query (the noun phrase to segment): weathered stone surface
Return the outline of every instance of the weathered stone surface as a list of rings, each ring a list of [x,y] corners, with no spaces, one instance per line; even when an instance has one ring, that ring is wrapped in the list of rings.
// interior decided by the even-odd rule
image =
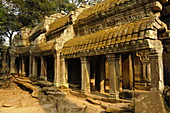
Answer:
[[[54,85],[50,82],[46,81],[37,81],[37,85],[43,86],[44,87],[51,86]]]
[[[47,91],[46,93],[50,95],[53,95],[63,97],[68,93],[64,92],[57,92]]]
[[[142,94],[138,97],[135,99],[135,113],[166,113],[165,107],[164,105],[164,101],[162,96],[160,92],[158,91],[151,91],[151,92],[143,94]]]
[[[14,82],[18,84],[22,85],[27,88],[31,90],[32,90],[32,91],[31,95],[36,98],[39,96],[39,92],[41,91],[41,88],[37,86],[35,86],[29,83],[20,81],[15,79]]]
[[[18,97],[13,99],[12,99],[3,103],[2,106],[5,107],[14,107],[21,102],[19,102],[22,98],[23,97]]]
[[[38,87],[34,87],[33,90],[33,92],[31,94],[32,97],[38,98],[39,94],[39,93],[41,90],[42,89]]]
[[[55,21],[55,20],[64,16],[65,15],[60,14],[62,13],[57,13],[52,15],[51,14],[48,18],[47,15],[45,18],[44,25],[47,31],[49,30],[49,25]]]
[[[86,98],[86,101],[90,102],[90,103],[99,105],[100,103],[100,101],[91,99],[92,98]]]
[[[101,101],[100,106],[105,109],[110,105],[108,103],[102,102]]]
[[[86,107],[83,113],[100,113],[102,111],[100,110],[96,107],[93,105],[90,105],[86,106]]]
[[[109,105],[106,109],[106,112],[117,112],[118,111],[120,112],[123,111],[121,112],[126,111],[130,110],[130,104],[126,103],[117,103]]]
[[[169,86],[165,86],[164,91],[163,93],[165,97],[164,97],[166,102],[169,107],[170,105],[170,87]]]
[[[54,87],[44,87],[43,86],[42,91],[58,91],[58,88]]]

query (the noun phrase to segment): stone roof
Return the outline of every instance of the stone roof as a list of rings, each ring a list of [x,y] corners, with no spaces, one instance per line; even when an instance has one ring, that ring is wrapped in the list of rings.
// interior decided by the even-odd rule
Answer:
[[[162,7],[161,4],[162,3],[164,3],[168,1],[169,0],[105,0],[102,2],[97,4],[92,7],[89,8],[81,13],[78,17],[76,21],[77,24],[81,24],[78,22],[85,21],[89,21],[90,18],[94,18],[94,16],[98,17],[102,17],[100,18],[107,16],[119,14],[123,12],[127,12],[129,10],[135,9],[139,7],[150,4],[151,6],[148,7],[150,7],[154,10],[156,11],[160,11],[162,9],[158,9]],[[146,10],[148,6],[147,6],[145,6]],[[93,19],[92,20],[93,22]]]
[[[117,6],[121,4],[123,4],[129,1],[132,1],[130,0],[106,0],[102,2],[97,4],[92,7],[89,8],[83,12],[78,16],[77,20],[80,20],[89,16],[94,15],[101,12],[109,10],[109,9]]]
[[[55,40],[50,40],[52,41],[49,41],[46,43],[35,46],[32,46],[31,50],[29,51],[33,54],[37,54],[40,55],[40,53],[49,51],[53,51],[54,50]]]
[[[29,39],[32,40],[33,40],[37,37],[42,33],[46,32],[46,30],[43,22],[41,23],[40,23],[35,27],[33,28],[30,34],[30,35]]]
[[[50,33],[50,34],[57,29],[58,29],[68,24],[70,20],[69,19],[69,15],[67,15],[65,16],[55,20],[52,24],[50,24],[48,33]],[[48,34],[47,33],[47,35],[48,35]]]
[[[108,29],[99,31],[88,35],[75,38],[72,39],[66,42],[63,48],[62,53],[64,55],[70,55],[80,53],[86,53],[90,51],[98,50],[109,47],[112,45],[121,44],[135,40],[141,40],[150,38],[151,39],[157,39],[157,29],[159,29],[163,27],[163,24],[156,15],[151,17],[146,17],[143,19],[136,21],[127,23],[122,25],[118,25]]]

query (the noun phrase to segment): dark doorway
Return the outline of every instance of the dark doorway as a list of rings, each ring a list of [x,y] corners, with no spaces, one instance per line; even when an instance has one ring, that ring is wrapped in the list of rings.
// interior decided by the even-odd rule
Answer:
[[[105,88],[106,82],[105,80],[106,76],[105,71],[105,67],[106,57],[104,56],[92,56],[94,57],[90,57],[90,80],[91,88],[92,90],[96,90],[100,92],[105,92]]]
[[[20,65],[21,61],[21,57],[16,57],[15,62],[15,68],[16,66],[15,71],[17,73],[19,73]]]
[[[130,68],[131,58],[130,53],[124,53],[126,54],[122,54],[122,88],[125,89],[131,89],[132,88],[130,82],[130,78],[131,80],[130,76],[131,78],[130,73]]]
[[[46,56],[44,57],[47,64],[47,80],[51,82],[54,82],[54,55],[48,55],[50,56]]]
[[[24,58],[26,59],[24,59],[25,67],[26,77],[29,77],[29,56],[25,56]]]
[[[81,63],[79,58],[75,58],[77,59],[69,59],[67,60],[68,64],[68,80],[70,87],[80,88],[81,86]]]
[[[37,78],[39,79],[40,78],[41,70],[41,61],[40,57],[35,57],[35,58],[37,65]]]

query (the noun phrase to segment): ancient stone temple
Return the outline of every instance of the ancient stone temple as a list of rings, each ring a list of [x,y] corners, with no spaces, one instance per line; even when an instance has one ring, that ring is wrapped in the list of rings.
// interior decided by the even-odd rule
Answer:
[[[23,76],[34,78],[34,80],[43,80],[51,82],[57,87],[64,86],[73,89],[79,89],[82,93],[87,94],[96,91],[103,93],[108,93],[110,98],[120,98],[123,94],[132,90],[143,90],[147,91],[154,90],[158,90],[163,91],[165,85],[170,85],[170,77],[168,76],[170,72],[169,54],[170,48],[169,41],[170,37],[170,33],[168,29],[170,29],[170,2],[167,0],[106,0],[93,6],[82,5],[79,9],[66,15],[62,14],[55,14],[45,18],[45,20],[32,29],[22,28],[19,33],[15,36],[10,52],[10,73],[17,73]]]

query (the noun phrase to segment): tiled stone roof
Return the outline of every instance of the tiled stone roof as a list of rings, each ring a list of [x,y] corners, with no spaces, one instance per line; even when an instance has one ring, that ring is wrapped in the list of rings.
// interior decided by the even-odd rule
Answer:
[[[92,15],[94,15],[101,12],[109,10],[111,8],[113,8],[121,4],[123,4],[129,1],[132,1],[130,0],[106,0],[102,2],[95,5],[96,6],[91,7],[83,12],[78,16],[77,20],[80,20],[84,18],[88,17]]]
[[[63,48],[62,53],[64,55],[68,55],[80,53],[86,53],[90,51],[99,50],[104,48],[109,47],[112,45],[120,44],[124,44],[125,42],[129,42],[135,40],[142,40],[148,38],[153,39],[157,39],[157,29],[163,28],[162,27],[162,23],[157,16],[153,16],[151,17],[146,17],[143,19],[136,21],[124,24],[124,25],[115,26],[112,28],[104,30],[99,31],[88,35],[75,38],[72,39],[66,42]]]
[[[50,23],[49,29],[49,33],[53,31],[62,27],[63,26],[67,25],[68,24],[70,20],[69,19],[69,15],[67,15],[65,16],[55,20],[51,25]]]

